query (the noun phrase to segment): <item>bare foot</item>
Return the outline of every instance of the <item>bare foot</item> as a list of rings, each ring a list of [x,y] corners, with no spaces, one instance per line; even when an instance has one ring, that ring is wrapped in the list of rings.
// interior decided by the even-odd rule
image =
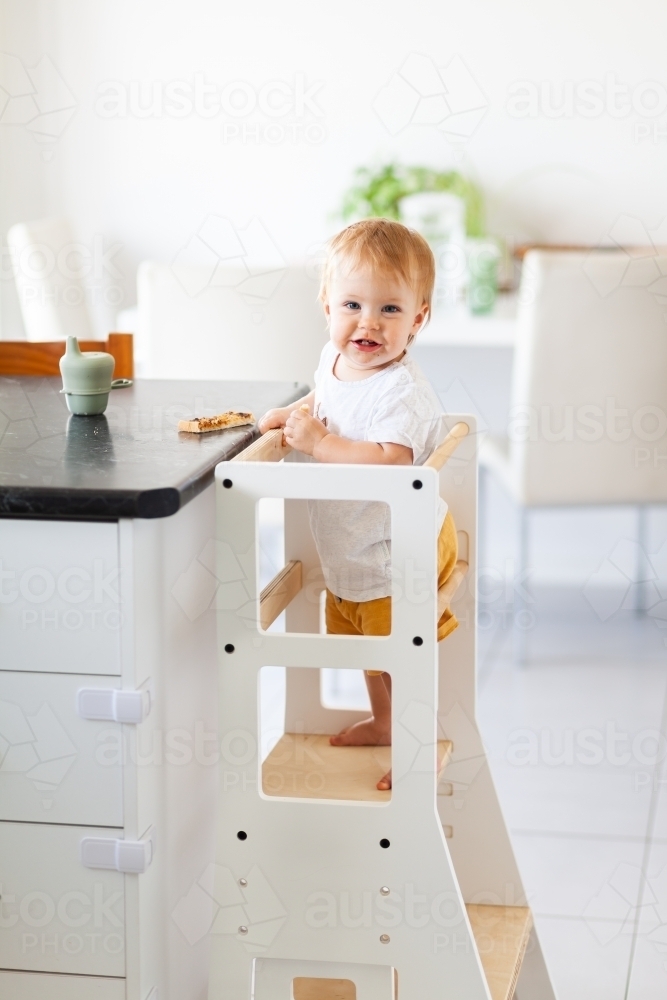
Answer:
[[[338,734],[330,737],[330,744],[334,746],[385,746],[391,744],[391,729],[390,722],[382,724],[372,716],[367,719],[348,727]]]
[[[372,715],[367,719],[348,727],[337,735],[330,737],[330,744],[334,746],[391,746],[391,676],[386,673],[381,674],[364,672],[365,679],[370,699]],[[378,790],[389,790],[392,786],[392,776],[390,770],[378,782],[376,786]]]
[[[330,737],[330,744],[334,746],[364,746],[368,745],[381,746],[391,745],[391,732],[390,725],[382,725],[376,721],[374,717],[370,717],[345,729],[339,734]],[[376,786],[378,790],[388,790],[392,788],[391,770],[378,781]]]

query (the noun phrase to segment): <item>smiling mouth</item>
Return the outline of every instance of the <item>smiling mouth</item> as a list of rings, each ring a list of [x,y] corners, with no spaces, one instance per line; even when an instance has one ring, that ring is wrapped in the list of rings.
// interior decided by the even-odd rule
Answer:
[[[373,352],[382,346],[381,344],[369,339],[358,339],[353,341],[354,346],[359,350],[363,352]]]

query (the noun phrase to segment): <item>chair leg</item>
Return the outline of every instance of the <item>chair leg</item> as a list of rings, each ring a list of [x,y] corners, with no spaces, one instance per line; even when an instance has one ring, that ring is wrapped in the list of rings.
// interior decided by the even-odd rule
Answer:
[[[514,607],[513,622],[515,661],[522,666],[526,664],[528,620],[529,609],[521,591],[528,591],[528,583],[525,575],[528,564],[529,554],[529,517],[527,507],[519,506],[517,510],[517,557],[515,567],[515,578],[512,589]]]
[[[636,581],[634,607],[634,613],[640,617],[646,615],[648,602],[646,582],[648,534],[648,510],[647,505],[637,505],[637,560],[635,570]]]

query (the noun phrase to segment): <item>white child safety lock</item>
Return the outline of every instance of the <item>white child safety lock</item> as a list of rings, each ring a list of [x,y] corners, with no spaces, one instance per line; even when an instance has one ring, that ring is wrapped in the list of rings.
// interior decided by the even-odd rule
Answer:
[[[82,718],[88,720],[114,721],[129,724],[137,724],[143,721],[149,713],[151,705],[150,693],[147,689],[137,690],[128,690],[93,688],[79,689],[77,696],[77,714]]]
[[[91,868],[116,870],[120,872],[131,874],[139,874],[145,872],[149,866],[153,857],[155,844],[155,832],[152,826],[140,841],[133,841],[120,839],[85,837],[80,843],[80,861],[86,867]]]

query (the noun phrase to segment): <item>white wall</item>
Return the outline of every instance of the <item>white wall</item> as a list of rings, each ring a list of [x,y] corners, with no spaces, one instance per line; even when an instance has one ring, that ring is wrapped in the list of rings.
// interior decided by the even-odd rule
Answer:
[[[626,215],[620,239],[646,243],[667,214],[665,182],[667,159],[667,68],[664,57],[667,5],[658,0],[565,0],[537,3],[526,0],[444,0],[312,3],[258,0],[237,4],[203,0],[1,0],[2,49],[29,71],[48,55],[67,86],[44,85],[45,109],[75,107],[68,125],[57,119],[31,125],[55,132],[53,142],[36,142],[25,106],[14,102],[11,113],[18,124],[7,124],[7,108],[1,120],[0,224],[3,236],[12,222],[60,212],[70,216],[77,238],[92,248],[96,237],[117,249],[94,294],[93,309],[100,333],[111,325],[117,298],[133,303],[136,266],[145,257],[170,262],[212,213],[242,228],[257,217],[286,259],[308,258],[338,223],[330,218],[356,165],[389,160],[465,167],[479,179],[488,197],[490,229],[515,239],[598,242]],[[257,109],[247,117],[185,115],[102,117],[98,100],[105,81],[116,81],[129,95],[131,81],[154,82],[165,94],[168,83],[193,86],[197,73],[220,94],[227,84],[243,80],[255,94],[272,81],[291,93],[298,77],[317,87],[313,109],[274,118]],[[459,56],[472,78],[461,105],[487,107],[477,127],[458,118],[454,124],[472,134],[453,145],[432,125],[400,124],[400,95],[383,123],[373,109],[374,99],[412,52],[429,57],[440,68]],[[584,102],[580,88],[561,117],[549,117],[560,88],[610,82],[627,90],[593,104]],[[525,81],[534,93],[544,81],[546,92],[533,109],[535,117],[515,117],[508,104],[512,86]],[[1,283],[4,337],[16,336],[21,326],[6,266]],[[234,126],[259,126],[260,142],[229,138]],[[296,126],[296,137],[276,142],[283,125]],[[272,92],[272,101],[290,100],[289,94]],[[654,100],[666,105],[651,117]]]

